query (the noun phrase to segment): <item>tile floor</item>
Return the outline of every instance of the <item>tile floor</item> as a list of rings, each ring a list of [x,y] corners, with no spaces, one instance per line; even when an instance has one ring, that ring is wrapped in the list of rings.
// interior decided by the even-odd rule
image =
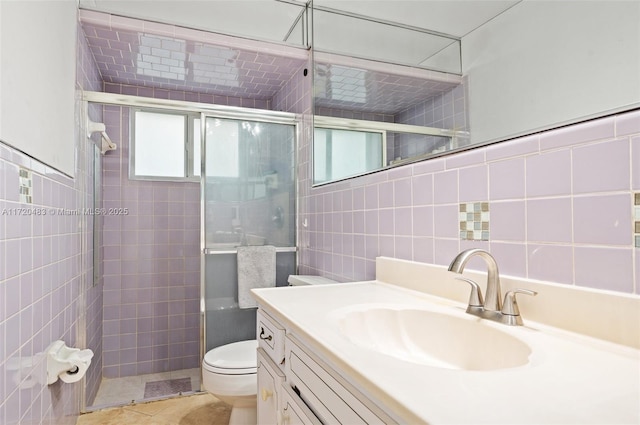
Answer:
[[[76,425],[203,425],[228,425],[231,408],[207,392],[193,395],[176,397],[169,399],[129,405],[125,406],[105,409],[83,414],[78,418]]]
[[[139,402],[144,400],[145,384],[149,382],[183,378],[187,377],[191,378],[191,388],[196,392],[200,390],[200,368],[194,368],[162,373],[150,374],[121,378],[107,379],[103,379],[101,383],[95,399],[89,410],[96,408],[128,404],[132,402]]]

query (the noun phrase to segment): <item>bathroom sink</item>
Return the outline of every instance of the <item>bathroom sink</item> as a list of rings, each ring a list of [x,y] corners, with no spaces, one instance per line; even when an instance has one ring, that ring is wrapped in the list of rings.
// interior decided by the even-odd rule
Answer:
[[[362,348],[372,350],[402,360],[434,367],[459,370],[484,371],[512,368],[528,364],[531,348],[519,339],[488,325],[479,319],[462,317],[427,310],[379,307],[349,311],[339,319],[340,330],[352,343]]]

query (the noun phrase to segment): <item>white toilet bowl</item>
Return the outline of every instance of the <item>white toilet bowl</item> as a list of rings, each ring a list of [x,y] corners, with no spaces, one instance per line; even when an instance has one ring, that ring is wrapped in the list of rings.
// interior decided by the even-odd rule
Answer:
[[[257,350],[258,344],[257,340],[246,340],[225,345],[212,349],[206,353],[202,363],[203,372],[203,385],[204,389],[232,407],[229,425],[257,425]],[[289,284],[293,286],[337,283],[333,280],[318,276],[296,275],[290,275],[288,279]]]
[[[232,407],[229,425],[253,425],[257,423],[256,399],[257,389],[257,348],[258,344],[256,340],[247,340],[224,345],[213,349],[207,352],[203,360],[203,385],[204,389]]]

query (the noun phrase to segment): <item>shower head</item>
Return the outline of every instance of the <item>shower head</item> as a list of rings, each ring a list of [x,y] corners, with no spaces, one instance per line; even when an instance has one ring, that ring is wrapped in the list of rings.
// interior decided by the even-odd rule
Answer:
[[[106,127],[104,123],[100,123],[94,122],[89,119],[87,127],[88,137],[91,137],[93,133],[97,132],[101,134],[101,141],[98,146],[100,149],[103,156],[107,151],[116,149],[117,145],[113,143],[109,137],[106,132]]]

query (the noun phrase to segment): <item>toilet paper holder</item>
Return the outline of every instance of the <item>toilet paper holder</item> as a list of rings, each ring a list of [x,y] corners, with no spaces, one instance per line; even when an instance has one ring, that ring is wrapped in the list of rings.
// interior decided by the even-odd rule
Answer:
[[[67,383],[71,383],[79,381],[85,374],[90,364],[94,354],[92,350],[88,349],[83,350],[66,346],[64,341],[59,340],[54,342],[46,349],[47,363],[47,382],[49,386],[54,383],[59,379]]]

